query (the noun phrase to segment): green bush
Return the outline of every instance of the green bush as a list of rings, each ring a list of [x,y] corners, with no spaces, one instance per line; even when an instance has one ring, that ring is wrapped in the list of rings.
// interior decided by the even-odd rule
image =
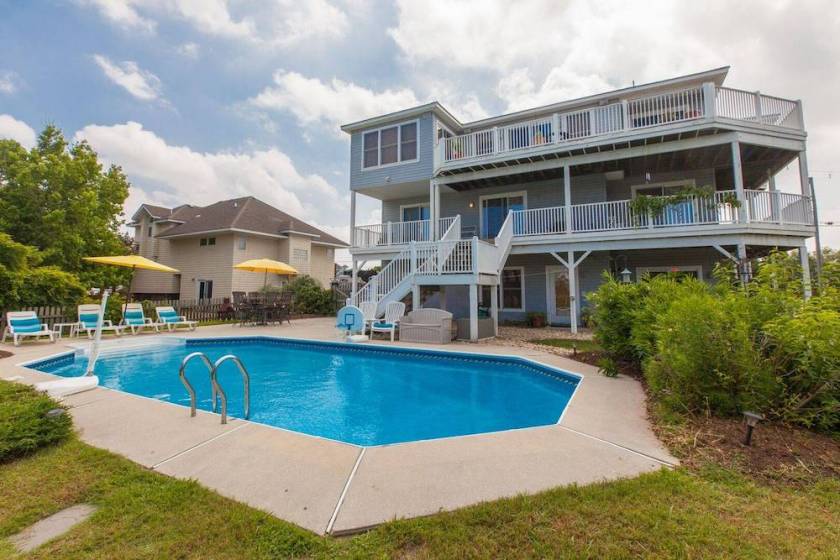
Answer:
[[[309,276],[304,275],[293,280],[283,289],[292,291],[293,297],[293,308],[296,313],[306,314],[329,315],[335,312],[334,305],[334,296],[331,290],[324,290],[316,280]]]
[[[629,360],[634,358],[635,354],[631,341],[631,330],[634,324],[634,311],[642,300],[646,292],[646,286],[641,283],[635,283],[627,284],[619,282],[606,272],[603,278],[603,282],[597,290],[587,295],[591,310],[591,322],[595,330],[595,339],[609,355],[616,359],[622,359]]]
[[[840,293],[830,292],[823,296],[812,299],[793,315],[779,317],[767,324],[765,328],[769,357],[785,388],[784,397],[776,404],[775,415],[788,421],[823,430],[840,430],[840,308]]]
[[[686,411],[710,410],[722,414],[735,414],[747,409],[765,410],[777,392],[777,383],[752,341],[750,322],[743,309],[743,300],[718,298],[709,294],[686,292],[672,302],[658,317],[652,329],[656,349],[645,363],[644,374],[655,396],[671,410]]]
[[[54,444],[68,437],[72,429],[72,424],[69,413],[51,417],[46,412],[60,407],[55,401],[27,386],[15,383],[0,381],[0,464],[25,455],[42,447]]]

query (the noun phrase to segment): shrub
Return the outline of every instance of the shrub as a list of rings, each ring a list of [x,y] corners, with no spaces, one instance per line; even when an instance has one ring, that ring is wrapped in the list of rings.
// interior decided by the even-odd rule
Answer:
[[[778,317],[766,325],[767,342],[770,358],[784,386],[784,395],[774,410],[775,415],[785,420],[824,430],[840,430],[840,333],[840,293],[828,293],[821,297],[812,299],[793,315]]]
[[[334,297],[332,291],[323,289],[318,282],[309,276],[304,275],[293,280],[284,288],[293,292],[293,305],[295,312],[305,314],[311,314],[326,315],[331,314],[335,311],[334,306]]]
[[[597,290],[586,296],[592,307],[591,322],[595,329],[595,339],[612,358],[619,359],[633,359],[635,355],[630,339],[631,332],[634,322],[633,312],[646,293],[646,286],[640,283],[636,284],[625,284],[619,282],[606,272],[603,277],[604,281]]]
[[[619,373],[618,365],[615,360],[607,356],[599,359],[597,363],[600,373],[607,377],[617,377]]]
[[[706,409],[723,414],[734,414],[747,409],[765,410],[777,391],[777,384],[751,339],[750,322],[744,315],[742,300],[721,299],[704,293],[687,293],[672,302],[666,311],[660,315],[654,328],[655,354],[645,364],[644,372],[653,392],[671,410],[695,411]]]
[[[15,383],[0,381],[0,464],[30,453],[42,447],[54,444],[66,438],[71,433],[72,423],[68,414],[51,417],[46,413],[53,409],[60,408],[58,404],[44,394],[36,392],[33,388]]]

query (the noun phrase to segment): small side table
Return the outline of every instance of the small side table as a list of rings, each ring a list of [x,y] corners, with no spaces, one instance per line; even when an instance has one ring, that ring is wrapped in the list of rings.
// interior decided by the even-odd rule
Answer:
[[[78,324],[76,321],[72,323],[55,323],[52,328],[54,333],[58,339],[61,339],[65,328],[69,328],[69,337],[75,337],[77,333],[77,328]]]

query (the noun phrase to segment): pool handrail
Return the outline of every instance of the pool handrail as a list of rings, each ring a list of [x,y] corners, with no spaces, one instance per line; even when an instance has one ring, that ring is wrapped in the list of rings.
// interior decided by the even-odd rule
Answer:
[[[210,374],[211,385],[213,396],[213,412],[216,412],[216,395],[217,389],[213,377],[214,367],[209,358],[203,352],[194,352],[184,357],[179,370],[179,378],[187,390],[190,397],[191,418],[196,416],[196,394],[192,385],[185,375],[185,369],[188,363],[194,358],[201,358],[207,367]]]
[[[248,419],[250,415],[250,376],[239,358],[231,353],[220,358],[214,363],[211,373],[211,382],[215,392],[221,400],[221,424],[227,424],[227,399],[226,394],[217,381],[217,371],[220,365],[226,361],[232,360],[237,366],[243,378],[244,392],[244,419]],[[213,402],[215,412],[216,397],[214,394]]]

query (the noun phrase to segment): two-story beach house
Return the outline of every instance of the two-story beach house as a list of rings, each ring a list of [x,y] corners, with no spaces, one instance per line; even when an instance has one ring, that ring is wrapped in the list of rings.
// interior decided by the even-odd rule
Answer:
[[[202,207],[187,205],[170,208],[144,204],[133,214],[130,226],[134,227],[135,241],[140,255],[178,269],[179,275],[138,270],[134,276],[133,291],[138,297],[167,297],[191,300],[195,299],[230,298],[236,292],[246,293],[259,290],[265,281],[272,285],[281,285],[287,279],[270,274],[265,280],[262,274],[233,269],[234,265],[250,259],[267,258],[292,264],[301,274],[309,275],[328,288],[335,274],[335,249],[346,248],[348,244],[264,202],[251,196],[221,201]]]
[[[605,270],[629,282],[648,274],[676,271],[710,281],[714,262],[729,258],[748,276],[751,260],[775,249],[800,249],[806,295],[809,289],[805,241],[814,234],[813,209],[809,193],[806,141],[801,102],[723,86],[729,68],[721,68],[462,124],[437,102],[349,124],[341,128],[350,135],[351,245],[354,273],[369,260],[382,261],[383,269],[364,286],[354,283],[352,302],[377,301],[381,309],[390,301],[411,297],[413,304],[443,307],[469,320],[469,338],[478,338],[480,317],[492,319],[494,331],[501,320],[524,320],[528,312],[545,312],[550,323],[577,329],[586,293],[598,286]],[[382,224],[357,224],[354,205],[359,194],[382,200]],[[788,192],[775,182],[777,174],[789,164],[799,165],[796,192]]]

